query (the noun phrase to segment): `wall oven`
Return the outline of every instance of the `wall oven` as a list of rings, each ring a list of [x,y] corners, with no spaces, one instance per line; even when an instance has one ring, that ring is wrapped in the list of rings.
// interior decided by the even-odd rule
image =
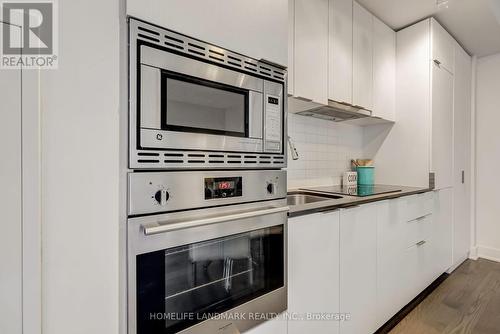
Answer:
[[[286,126],[286,70],[271,64],[256,60],[145,22],[129,18],[130,38],[129,44],[130,80],[130,167],[134,169],[143,168],[247,168],[286,168],[285,150]]]
[[[286,195],[286,172],[279,170],[257,171],[200,171],[129,173],[128,261],[128,316],[129,334],[161,334],[180,333],[190,334],[235,333],[242,332],[287,309],[286,244],[287,216]]]

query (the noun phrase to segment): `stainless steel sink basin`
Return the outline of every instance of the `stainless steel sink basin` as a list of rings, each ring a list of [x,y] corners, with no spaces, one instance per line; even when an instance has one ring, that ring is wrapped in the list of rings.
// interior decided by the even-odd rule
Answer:
[[[307,192],[300,192],[289,192],[287,195],[287,205],[291,206],[298,205],[302,205],[312,203],[329,200],[334,199],[341,199],[341,196],[319,194]]]

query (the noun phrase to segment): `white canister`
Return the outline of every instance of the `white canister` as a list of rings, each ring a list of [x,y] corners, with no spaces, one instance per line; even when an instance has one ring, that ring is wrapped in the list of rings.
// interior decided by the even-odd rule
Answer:
[[[357,184],[357,172],[353,171],[348,171],[343,173],[343,186],[345,187],[352,186],[356,186]]]

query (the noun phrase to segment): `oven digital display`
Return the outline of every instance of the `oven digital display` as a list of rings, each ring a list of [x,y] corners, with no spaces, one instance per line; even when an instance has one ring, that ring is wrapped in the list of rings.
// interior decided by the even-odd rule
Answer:
[[[205,178],[205,200],[237,197],[242,196],[242,177],[228,177],[226,178]]]
[[[222,190],[227,190],[234,189],[235,185],[234,181],[221,181],[216,183],[216,188]]]

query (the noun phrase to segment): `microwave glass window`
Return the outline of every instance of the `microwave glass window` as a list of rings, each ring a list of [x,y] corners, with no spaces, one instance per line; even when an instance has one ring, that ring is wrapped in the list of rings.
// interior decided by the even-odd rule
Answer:
[[[212,315],[223,312],[284,286],[284,225],[271,227],[248,232],[149,253],[137,256],[137,334],[162,333],[176,333],[208,318]]]
[[[163,127],[167,130],[175,131],[192,132],[233,136],[247,136],[248,130],[247,118],[248,108],[248,91],[226,86],[208,81],[181,76],[176,74],[164,73],[163,78],[164,87],[163,120]]]

